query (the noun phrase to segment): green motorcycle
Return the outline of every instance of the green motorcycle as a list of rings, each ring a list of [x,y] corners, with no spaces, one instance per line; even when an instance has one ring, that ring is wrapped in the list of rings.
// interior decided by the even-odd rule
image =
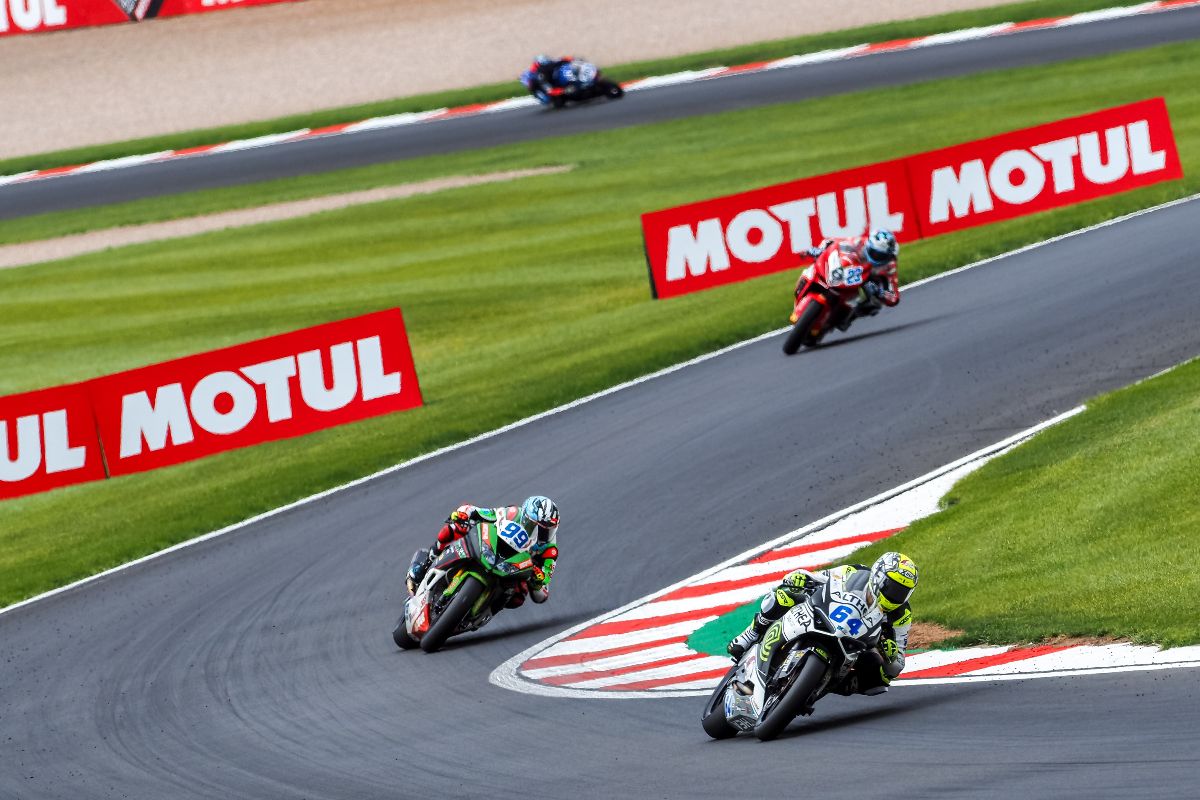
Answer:
[[[416,586],[409,582],[410,597],[406,600],[403,613],[393,632],[393,640],[402,649],[420,648],[427,653],[436,652],[453,635],[479,629],[493,618],[517,591],[520,583],[533,577],[535,568],[532,549],[537,539],[514,520],[501,518],[494,521],[480,521],[464,536],[447,545]],[[428,551],[418,549],[412,564],[423,563]]]

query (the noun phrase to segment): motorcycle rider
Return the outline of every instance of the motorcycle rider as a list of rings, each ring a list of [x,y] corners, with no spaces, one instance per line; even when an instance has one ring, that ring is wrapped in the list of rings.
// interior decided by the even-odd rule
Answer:
[[[821,244],[806,251],[809,256],[817,259],[829,246],[837,246],[845,253],[854,255],[870,270],[863,285],[864,298],[853,306],[841,305],[834,313],[833,324],[841,331],[847,331],[855,318],[876,315],[884,304],[890,307],[898,304],[900,296],[897,276],[899,245],[894,234],[886,229],[877,229],[868,236],[824,240]],[[795,286],[798,294],[804,281],[803,276]]]
[[[493,523],[501,519],[511,519],[521,525],[535,540],[531,552],[534,568],[533,581],[521,582],[505,607],[516,608],[523,604],[526,593],[538,604],[548,600],[549,586],[558,556],[556,538],[559,522],[559,509],[547,496],[535,495],[529,497],[519,506],[487,508],[467,504],[461,505],[446,518],[424,562],[412,565],[409,573],[410,585],[417,586],[442,550],[448,545],[467,534],[473,524],[480,522]]]
[[[830,691],[848,696],[857,693],[872,695],[883,693],[904,668],[906,651],[912,616],[909,600],[917,584],[918,572],[915,563],[903,553],[889,552],[879,557],[871,567],[866,585],[869,589],[867,598],[885,614],[882,632],[877,648],[863,654],[856,665],[839,685],[829,687]],[[763,597],[759,610],[748,627],[726,645],[730,655],[737,662],[748,648],[756,644],[769,627],[797,603],[819,589],[835,575],[847,581],[856,571],[869,569],[865,565],[843,565],[814,573],[801,569],[790,572],[774,590]]]
[[[545,55],[537,55],[531,65],[529,69],[522,73],[521,81],[539,102],[545,105],[550,103],[549,90],[559,85],[558,72],[563,66],[571,64],[574,59],[570,55],[559,59],[553,59]]]

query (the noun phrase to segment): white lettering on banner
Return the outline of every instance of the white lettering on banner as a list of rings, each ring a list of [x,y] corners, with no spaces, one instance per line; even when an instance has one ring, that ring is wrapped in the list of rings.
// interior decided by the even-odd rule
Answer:
[[[694,235],[690,225],[673,226],[668,232],[668,253],[666,269],[666,277],[668,281],[681,280],[688,274],[698,277],[704,274],[710,266],[713,271],[721,271],[729,268],[729,258],[724,246],[723,235],[719,219],[709,219],[698,222]]]
[[[68,418],[66,409],[39,414],[18,417],[15,423],[16,438],[15,457],[9,436],[9,425],[7,421],[0,421],[0,481],[17,482],[28,479],[35,474],[43,462],[43,454],[47,475],[81,468],[86,464],[87,448],[83,446],[71,447],[69,443]]]
[[[723,231],[719,218],[707,219],[694,224],[676,225],[667,231],[666,281],[682,280],[688,276],[698,277],[709,271],[722,271],[729,268],[731,255],[743,263],[764,263],[778,256],[786,239],[790,253],[800,254],[812,246],[811,222],[815,216],[821,236],[827,238],[865,235],[868,228],[884,227],[893,230],[903,230],[904,213],[891,211],[887,183],[879,182],[864,186],[849,187],[841,192],[841,206],[838,193],[830,192],[773,205],[766,209],[752,208],[738,212]]]
[[[151,451],[161,450],[167,445],[168,435],[172,444],[176,445],[189,443],[195,439],[181,384],[175,383],[157,388],[153,403],[146,391],[123,396],[121,414],[120,457],[125,458],[141,454],[143,441]]]
[[[358,389],[352,342],[335,344],[330,350],[333,378],[333,385],[328,388],[322,365],[321,352],[317,350],[309,351],[299,354],[299,379],[302,398],[311,409],[326,412],[341,409],[353,401]]]
[[[1002,153],[986,169],[982,159],[974,159],[957,166],[939,167],[932,172],[929,217],[933,224],[993,210],[995,197],[1011,206],[1030,203],[1044,192],[1047,182],[1046,168],[1048,164],[1054,193],[1061,194],[1075,190],[1081,179],[1093,185],[1104,185],[1116,182],[1129,174],[1140,175],[1165,169],[1167,152],[1154,150],[1150,140],[1149,121],[1142,120],[1104,130],[1104,155],[1102,155],[1099,132],[1091,132]]]
[[[144,447],[153,452],[195,440],[194,424],[212,435],[230,435],[244,430],[259,415],[260,401],[256,386],[262,386],[268,424],[293,419],[292,379],[298,379],[301,400],[312,411],[329,412],[347,407],[359,394],[364,401],[401,394],[401,373],[384,371],[381,337],[375,336],[330,346],[331,382],[325,373],[321,350],[312,350],[243,367],[237,371],[217,371],[199,379],[187,399],[179,382],[157,388],[153,403],[145,390],[122,397],[120,458],[141,455]]]
[[[44,27],[60,27],[66,24],[67,18],[66,9],[56,0],[0,0],[0,33],[8,32],[10,28],[10,20],[20,30],[29,32]]]

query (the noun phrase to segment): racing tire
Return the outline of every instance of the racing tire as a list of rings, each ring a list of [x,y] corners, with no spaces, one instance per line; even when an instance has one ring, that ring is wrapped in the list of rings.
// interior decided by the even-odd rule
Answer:
[[[817,318],[823,310],[823,306],[819,302],[811,301],[805,308],[789,332],[783,344],[782,349],[785,355],[794,355],[802,345],[808,343],[811,329]]]
[[[824,661],[810,653],[805,659],[796,678],[780,700],[759,721],[754,730],[756,737],[762,741],[769,741],[777,737],[804,709],[805,703],[824,677],[827,667]]]
[[[555,109],[564,109],[567,103],[567,99],[562,96],[554,96],[550,98],[551,106]]]
[[[405,620],[403,614],[398,621],[392,635],[395,643],[400,649],[407,650],[414,649],[419,646],[419,642],[408,633],[405,624]]]
[[[710,696],[705,708],[705,712],[702,718],[702,726],[706,734],[717,740],[731,738],[737,734],[737,729],[730,725],[725,716],[724,703],[725,690],[737,669],[736,663],[726,674]]]
[[[461,624],[484,590],[484,585],[474,577],[467,576],[461,584],[457,592],[443,612],[420,640],[420,648],[428,654],[437,651]]]
[[[619,99],[623,97],[626,91],[617,83],[613,81],[604,81],[602,87],[601,86],[604,96],[610,99]]]

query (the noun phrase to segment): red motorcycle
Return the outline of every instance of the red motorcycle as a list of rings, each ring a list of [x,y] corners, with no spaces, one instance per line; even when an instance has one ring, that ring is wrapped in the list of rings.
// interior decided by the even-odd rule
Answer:
[[[817,344],[843,314],[847,313],[863,288],[870,271],[851,247],[829,246],[802,274],[796,294],[794,310],[790,317],[793,326],[783,344],[783,353],[793,355],[802,345],[811,347]]]

